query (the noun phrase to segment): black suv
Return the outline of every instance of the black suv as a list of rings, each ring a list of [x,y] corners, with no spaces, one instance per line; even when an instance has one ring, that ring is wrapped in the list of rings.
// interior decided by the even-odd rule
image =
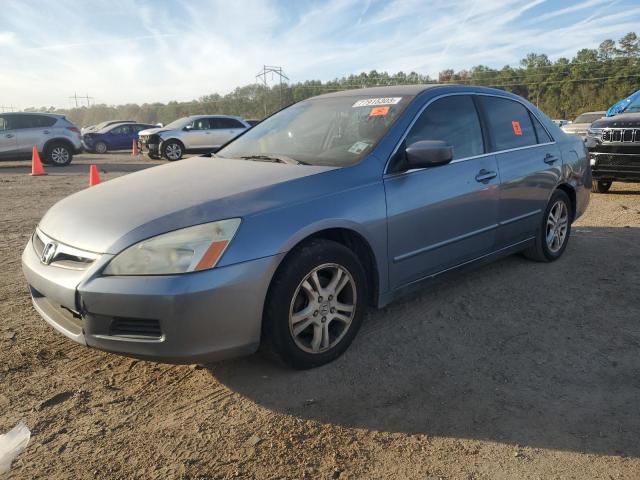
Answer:
[[[589,153],[593,179],[592,192],[606,193],[610,188],[613,181],[630,182],[640,182],[640,112],[636,113],[623,113],[610,117],[601,118],[593,123],[587,133],[587,145]]]

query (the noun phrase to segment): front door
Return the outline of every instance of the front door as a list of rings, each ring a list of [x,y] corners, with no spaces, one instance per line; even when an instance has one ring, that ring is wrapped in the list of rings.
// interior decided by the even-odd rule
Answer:
[[[191,126],[183,135],[185,147],[188,149],[204,149],[209,148],[214,144],[214,140],[212,138],[214,132],[211,128],[211,122],[209,118],[205,117],[194,120],[193,124]]]
[[[495,155],[485,153],[485,143],[474,101],[470,95],[453,95],[436,100],[426,108],[412,127],[397,155],[403,155],[405,147],[419,140],[443,140],[453,147],[454,160],[446,165],[403,172],[387,174],[384,181],[387,201],[389,268],[391,287],[395,288],[464,263],[490,253],[495,247],[498,212],[498,194],[499,178]]]
[[[18,114],[16,119],[18,127],[17,134],[17,144],[18,152],[23,153],[31,152],[34,146],[42,148],[49,138],[53,138],[52,126],[56,123],[56,119],[53,117],[29,114]]]
[[[549,198],[561,178],[561,155],[557,146],[538,120],[523,104],[514,100],[492,96],[479,96],[487,119],[492,148],[497,159],[501,180],[500,190],[499,227],[497,234],[497,247],[503,248],[532,238],[539,226]]]

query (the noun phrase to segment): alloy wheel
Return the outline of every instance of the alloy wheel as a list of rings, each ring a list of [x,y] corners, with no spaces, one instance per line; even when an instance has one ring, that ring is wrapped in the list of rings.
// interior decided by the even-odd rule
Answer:
[[[305,352],[316,354],[326,352],[339,343],[348,331],[355,316],[357,300],[354,279],[347,269],[340,265],[331,263],[321,265],[312,270],[299,284],[294,294],[289,311],[289,327],[291,335],[296,345]]]
[[[51,162],[58,164],[66,164],[69,160],[70,155],[68,150],[64,147],[59,146],[52,149],[51,154]]]
[[[165,150],[165,155],[171,160],[177,160],[181,157],[182,153],[181,147],[176,143],[172,143],[168,145],[167,146]]]
[[[552,207],[549,212],[546,225],[546,241],[548,249],[553,253],[557,253],[562,247],[564,245],[568,230],[569,216],[567,205],[564,201],[558,200]]]

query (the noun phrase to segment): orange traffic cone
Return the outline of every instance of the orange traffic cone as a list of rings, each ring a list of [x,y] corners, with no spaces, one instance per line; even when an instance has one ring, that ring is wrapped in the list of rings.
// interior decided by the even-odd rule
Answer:
[[[96,165],[92,164],[90,167],[90,171],[89,186],[94,186],[99,184],[100,183],[100,179],[99,172]]]
[[[139,154],[138,145],[136,140],[134,138],[132,146],[132,156],[138,156]]]
[[[44,168],[42,163],[36,146],[34,146],[32,150],[32,169],[31,176],[41,176],[46,175]]]

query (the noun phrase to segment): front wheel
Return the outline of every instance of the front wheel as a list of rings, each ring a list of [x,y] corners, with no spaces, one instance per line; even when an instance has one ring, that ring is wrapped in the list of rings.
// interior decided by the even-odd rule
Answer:
[[[593,180],[592,181],[592,186],[591,191],[595,193],[607,193],[611,187],[612,183],[611,181]]]
[[[94,151],[98,154],[103,154],[107,152],[108,148],[105,142],[100,141],[96,143],[94,147]]]
[[[264,328],[265,347],[273,351],[286,363],[296,369],[313,368],[329,362],[341,355],[349,346],[361,325],[367,302],[367,285],[365,272],[356,255],[346,247],[330,240],[314,240],[292,252],[278,272],[271,285],[265,309]]]
[[[181,159],[183,154],[183,150],[182,146],[179,142],[175,141],[169,141],[162,147],[163,155],[167,160],[171,161],[175,161]]]
[[[549,262],[557,260],[563,253],[567,246],[571,230],[572,214],[572,210],[571,203],[567,194],[561,190],[556,190],[550,200],[544,213],[541,224],[536,235],[535,244],[523,252],[526,257],[536,261],[545,262]]]

